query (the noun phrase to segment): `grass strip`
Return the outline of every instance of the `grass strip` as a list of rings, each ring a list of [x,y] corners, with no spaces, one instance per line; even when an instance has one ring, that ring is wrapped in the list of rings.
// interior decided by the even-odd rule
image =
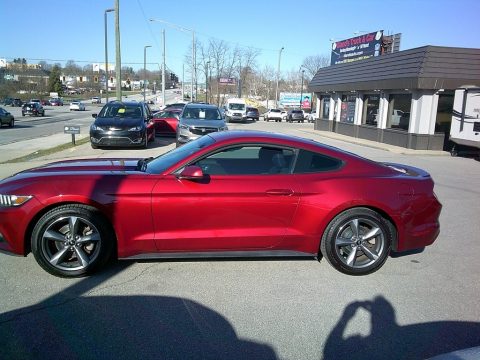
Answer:
[[[8,160],[0,163],[1,164],[13,163],[24,162],[32,160],[41,157],[49,155],[72,148],[78,146],[82,145],[90,141],[90,137],[84,137],[84,138],[77,140],[75,146],[71,143],[72,142],[59,145],[48,149],[40,150],[34,152],[30,154],[13,159]]]

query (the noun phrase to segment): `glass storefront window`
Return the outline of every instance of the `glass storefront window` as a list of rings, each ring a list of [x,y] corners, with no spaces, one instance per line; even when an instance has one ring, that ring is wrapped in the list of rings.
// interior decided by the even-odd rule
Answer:
[[[412,98],[412,94],[392,94],[389,98],[389,104],[387,122],[387,128],[397,129],[402,130],[408,131],[410,120],[410,111]]]
[[[373,95],[365,95],[363,99],[363,107],[362,120],[362,124],[365,125],[377,126],[379,118],[378,118],[380,99],[380,95],[377,94]]]
[[[320,117],[323,119],[329,119],[330,107],[330,96],[321,96],[321,112]]]
[[[354,95],[343,95],[342,98],[341,110],[340,119],[341,122],[354,123],[356,96]]]

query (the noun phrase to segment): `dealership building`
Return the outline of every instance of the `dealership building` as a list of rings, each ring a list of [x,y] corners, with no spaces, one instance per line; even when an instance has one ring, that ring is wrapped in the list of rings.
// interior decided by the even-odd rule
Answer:
[[[455,89],[465,85],[480,85],[480,49],[459,48],[432,46],[426,46],[367,58],[362,60],[339,63],[320,69],[309,84],[308,88],[317,98],[315,129],[334,132],[353,137],[419,150],[438,150],[447,149],[449,145],[448,140],[452,115]]]

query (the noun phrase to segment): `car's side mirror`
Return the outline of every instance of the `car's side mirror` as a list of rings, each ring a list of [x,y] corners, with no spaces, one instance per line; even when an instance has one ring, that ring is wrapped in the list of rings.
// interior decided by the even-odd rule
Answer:
[[[204,175],[201,167],[193,165],[189,165],[191,166],[186,166],[177,176],[178,179],[195,180],[200,180],[204,179]]]
[[[95,118],[97,118],[98,113],[97,115],[97,113],[92,113],[92,117]]]

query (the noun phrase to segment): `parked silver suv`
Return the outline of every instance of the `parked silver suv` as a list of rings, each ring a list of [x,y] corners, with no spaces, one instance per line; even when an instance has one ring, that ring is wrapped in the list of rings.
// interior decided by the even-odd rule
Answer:
[[[209,133],[228,130],[225,120],[222,116],[217,106],[213,105],[198,103],[188,103],[184,108],[180,116],[177,128],[176,137],[176,145],[177,147],[204,135]]]

